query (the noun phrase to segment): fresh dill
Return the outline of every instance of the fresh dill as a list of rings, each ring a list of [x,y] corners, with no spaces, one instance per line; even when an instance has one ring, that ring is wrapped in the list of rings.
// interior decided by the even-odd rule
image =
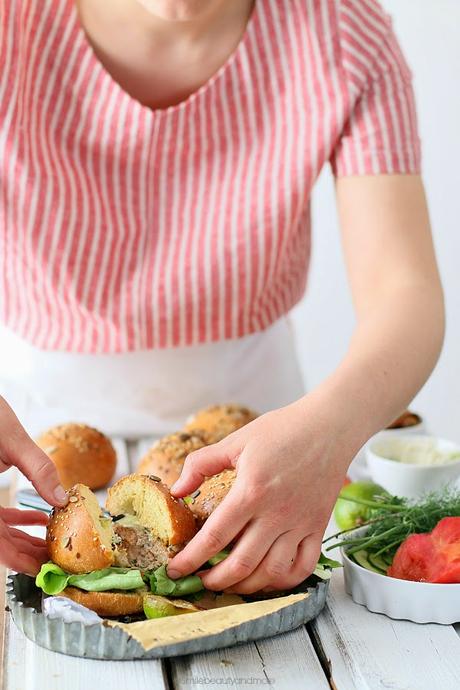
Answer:
[[[445,488],[426,494],[416,501],[397,497],[384,497],[371,506],[373,510],[372,519],[360,526],[360,532],[355,534],[356,530],[340,532],[325,540],[342,537],[340,541],[328,547],[326,551],[330,550],[339,546],[346,547],[347,554],[351,555],[361,550],[372,552],[375,556],[385,554],[392,558],[400,545],[410,534],[431,532],[440,520],[445,517],[460,517],[460,490],[453,488]],[[363,533],[362,527],[368,528]],[[373,502],[366,501],[367,505]]]

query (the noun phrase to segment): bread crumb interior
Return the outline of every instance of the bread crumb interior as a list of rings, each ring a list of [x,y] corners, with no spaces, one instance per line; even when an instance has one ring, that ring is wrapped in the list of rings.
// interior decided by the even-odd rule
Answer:
[[[169,544],[170,536],[174,531],[165,497],[153,487],[139,477],[133,477],[130,481],[118,486],[111,494],[107,506],[112,515],[132,515],[138,524],[151,529],[153,534],[162,540],[165,544]]]
[[[102,511],[96,496],[89,488],[81,484],[78,487],[79,493],[83,500],[85,508],[89,514],[95,529],[101,542],[107,550],[112,551],[113,530],[112,521],[109,517],[105,517]]]

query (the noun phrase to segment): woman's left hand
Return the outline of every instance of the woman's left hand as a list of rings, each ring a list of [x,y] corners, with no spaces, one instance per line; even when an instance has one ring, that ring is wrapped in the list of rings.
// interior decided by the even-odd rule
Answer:
[[[226,559],[203,574],[202,578],[206,588],[219,591],[223,590],[246,594],[265,589],[289,589],[303,581],[315,568],[321,549],[321,541],[348,466],[355,452],[339,444],[340,423],[308,396],[293,404],[263,415],[218,443],[190,454],[186,460],[181,476],[172,489],[174,496],[186,496],[199,487],[204,478],[228,468],[236,468],[237,476],[232,488],[195,537],[168,565],[168,574],[173,578],[195,572],[211,557],[237,538],[236,544]]]

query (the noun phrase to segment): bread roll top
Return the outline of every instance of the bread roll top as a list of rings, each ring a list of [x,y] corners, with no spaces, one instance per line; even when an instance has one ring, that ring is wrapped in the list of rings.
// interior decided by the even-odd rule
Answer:
[[[220,405],[215,405],[202,409],[188,419],[184,429],[188,431],[195,429],[203,430],[213,435],[215,442],[221,439],[252,421],[258,416],[254,411],[246,407],[235,404],[224,404]]]
[[[188,432],[182,431],[171,434],[156,441],[139,462],[137,472],[140,474],[158,476],[169,488],[179,479],[186,457],[192,452],[200,449],[213,441],[211,435],[203,431],[191,430]]]
[[[236,471],[232,469],[228,469],[219,473],[204,480],[198,490],[191,494],[189,507],[197,519],[201,525],[218,506],[226,496],[233,485],[236,477]]]
[[[37,445],[48,455],[55,465],[61,482],[65,489],[69,489],[77,483],[83,483],[93,489],[101,488],[107,485],[113,477],[116,467],[116,452],[110,440],[98,430],[84,424],[68,423],[51,428],[39,436],[36,440]]]

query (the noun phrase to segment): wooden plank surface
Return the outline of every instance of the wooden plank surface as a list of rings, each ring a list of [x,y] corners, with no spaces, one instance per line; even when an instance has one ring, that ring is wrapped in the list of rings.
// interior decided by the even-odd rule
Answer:
[[[324,661],[330,665],[332,686],[340,690],[373,690],[377,688],[389,688],[396,690],[458,690],[460,686],[460,639],[453,627],[431,624],[425,625],[393,620],[383,615],[369,612],[365,607],[355,604],[345,592],[343,577],[337,575],[332,578],[330,591],[325,609],[311,626],[317,640],[317,648],[322,652]]]
[[[175,688],[179,690],[192,687],[199,690],[216,686],[247,687],[251,686],[272,685],[278,690],[290,690],[301,687],[305,690],[329,690],[329,685],[305,628],[302,627],[294,631],[261,641],[206,653],[193,655],[171,660],[171,676]]]
[[[6,628],[6,637],[8,652],[8,662],[5,672],[5,687],[9,690],[77,690],[84,688],[90,690],[95,688],[115,690],[125,690],[149,688],[149,690],[167,690],[162,663],[156,660],[139,661],[101,661],[67,656],[46,650],[26,639],[17,629],[10,618]]]

